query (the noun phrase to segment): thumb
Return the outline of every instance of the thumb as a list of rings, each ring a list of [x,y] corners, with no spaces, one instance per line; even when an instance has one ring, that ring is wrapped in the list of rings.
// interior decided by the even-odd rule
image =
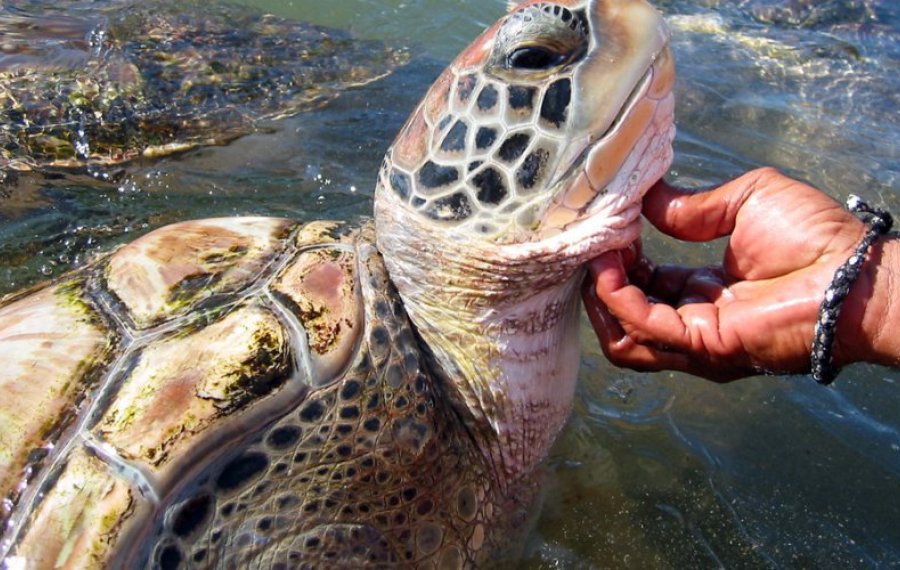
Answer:
[[[645,195],[643,205],[643,214],[660,231],[676,238],[687,241],[707,241],[733,233],[737,216],[742,207],[753,193],[769,184],[777,182],[782,175],[770,167],[752,171],[709,191],[693,192],[675,187],[662,180],[658,181]]]

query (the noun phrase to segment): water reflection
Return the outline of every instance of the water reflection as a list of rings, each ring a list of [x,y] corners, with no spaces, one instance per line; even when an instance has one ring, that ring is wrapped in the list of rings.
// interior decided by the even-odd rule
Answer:
[[[861,366],[848,368],[833,389],[823,389],[804,377],[754,379],[723,387],[678,374],[634,375],[605,365],[586,327],[584,367],[576,413],[553,458],[556,492],[535,534],[531,568],[557,568],[564,552],[570,556],[561,567],[887,567],[900,559],[900,500],[897,371]],[[668,16],[679,70],[676,157],[671,178],[684,185],[710,185],[758,165],[771,164],[807,180],[840,199],[852,192],[899,212],[900,202],[896,187],[900,165],[896,111],[900,89],[897,4],[889,2],[660,2]],[[647,230],[646,249],[657,258],[697,264],[719,261],[723,243],[695,246],[674,243]],[[631,387],[622,398],[620,386]]]

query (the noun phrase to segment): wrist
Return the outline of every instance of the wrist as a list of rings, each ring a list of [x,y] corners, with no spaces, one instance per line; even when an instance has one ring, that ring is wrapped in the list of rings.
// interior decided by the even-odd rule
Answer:
[[[889,235],[880,239],[871,247],[859,278],[850,290],[842,315],[838,323],[835,359],[838,365],[861,361],[891,366],[900,366],[900,298],[896,298],[897,289],[900,285],[900,238]]]

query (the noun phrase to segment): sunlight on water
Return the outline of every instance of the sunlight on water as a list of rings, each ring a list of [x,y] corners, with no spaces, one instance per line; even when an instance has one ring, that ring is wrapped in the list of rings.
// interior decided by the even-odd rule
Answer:
[[[868,365],[849,367],[832,389],[823,389],[805,377],[758,378],[723,387],[678,374],[645,375],[610,367],[585,325],[582,376],[573,416],[548,462],[543,510],[527,548],[527,568],[888,567],[900,558],[900,374]],[[351,219],[369,214],[374,178],[383,152],[418,100],[449,59],[505,10],[503,0],[319,2],[243,0],[279,16],[344,28],[359,36],[409,48],[412,61],[386,79],[349,92],[323,108],[283,120],[257,123],[255,132],[224,147],[212,147],[115,171],[112,183],[101,184],[87,175],[19,176],[0,185],[0,295],[62,273],[100,252],[159,226],[186,218],[242,214]],[[670,0],[656,3],[668,15],[679,70],[676,157],[670,177],[682,185],[707,186],[764,163],[774,165],[841,198],[852,192],[900,214],[900,124],[900,15],[895,0],[797,2]],[[646,249],[657,258],[693,263],[716,262],[723,244],[698,247],[675,244],[647,230]]]

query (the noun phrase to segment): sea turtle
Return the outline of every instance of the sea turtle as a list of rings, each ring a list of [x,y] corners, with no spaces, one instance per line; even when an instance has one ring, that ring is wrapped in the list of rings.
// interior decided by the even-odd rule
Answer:
[[[354,224],[263,218],[205,219],[162,227],[49,285],[13,296],[0,306],[0,428],[0,482],[5,495],[2,552],[8,567],[357,567],[361,565],[452,568],[491,565],[507,556],[536,490],[533,473],[569,413],[579,361],[579,290],[584,262],[603,251],[624,246],[637,237],[641,194],[666,171],[672,157],[674,63],[668,51],[668,34],[660,15],[643,0],[532,1],[512,10],[473,42],[437,80],[389,149],[377,179],[374,221]]]
[[[251,131],[254,121],[300,112],[331,99],[344,87],[363,84],[387,74],[405,55],[378,42],[358,40],[341,31],[278,18],[232,4],[191,0],[68,2],[63,6],[43,0],[21,0],[0,5],[0,172],[49,167],[109,166],[140,157],[154,157],[209,144],[220,144]]]

